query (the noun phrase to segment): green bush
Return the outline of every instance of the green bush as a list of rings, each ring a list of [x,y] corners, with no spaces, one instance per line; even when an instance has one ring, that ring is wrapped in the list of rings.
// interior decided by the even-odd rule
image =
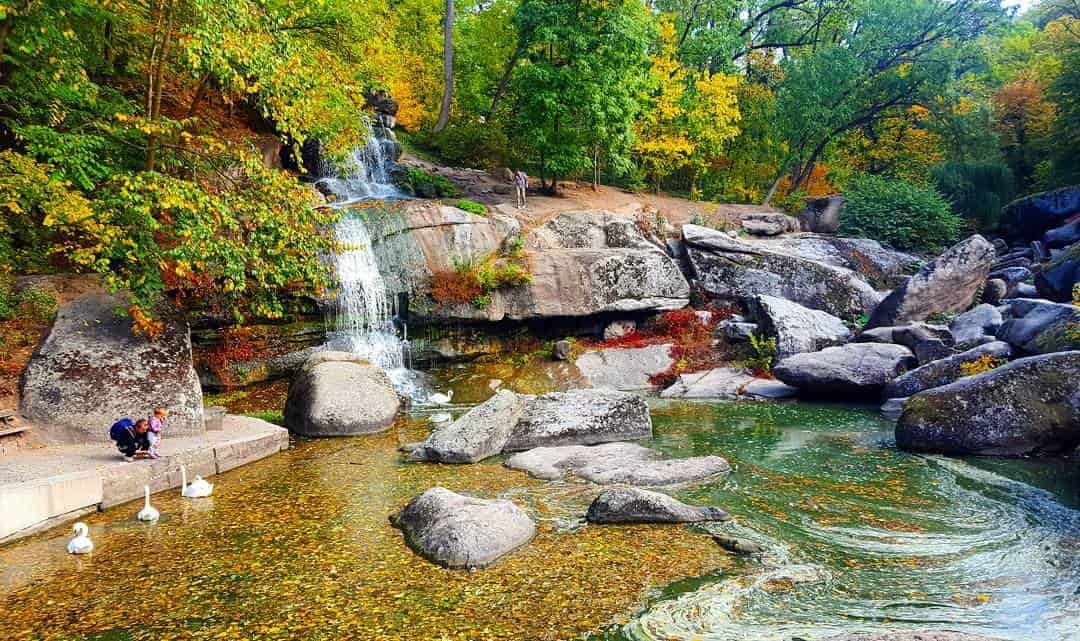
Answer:
[[[503,131],[495,123],[474,117],[455,119],[441,132],[430,136],[420,142],[436,152],[443,162],[454,166],[490,169],[510,165],[509,160],[506,156],[506,151],[512,147]]]
[[[12,289],[13,283],[12,279],[4,274],[0,274],[0,320],[6,320],[14,317],[17,311],[18,300]]]
[[[844,194],[847,201],[840,227],[840,234],[876,239],[903,250],[938,250],[956,240],[963,226],[962,218],[953,213],[948,202],[935,190],[920,187],[898,180],[865,174],[854,179]]]
[[[996,229],[1002,207],[1016,196],[1015,180],[1012,172],[1005,164],[994,162],[949,162],[933,167],[932,176],[937,188],[952,204],[953,209],[979,229],[989,231]]]
[[[445,198],[458,197],[461,193],[457,187],[444,177],[431,174],[418,168],[408,168],[402,172],[395,172],[393,178],[398,187],[411,196],[423,198]]]
[[[26,315],[38,320],[51,320],[57,311],[58,302],[56,293],[53,289],[33,287],[22,292],[19,296],[20,307]]]
[[[488,214],[486,206],[480,203],[466,199],[459,199],[456,204],[457,208],[476,215],[485,216]]]

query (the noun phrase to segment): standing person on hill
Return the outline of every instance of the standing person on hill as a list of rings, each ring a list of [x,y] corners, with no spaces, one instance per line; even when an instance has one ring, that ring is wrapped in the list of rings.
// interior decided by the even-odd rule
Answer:
[[[524,171],[520,169],[514,173],[514,180],[516,196],[516,200],[518,208],[526,208],[526,200],[527,176]]]

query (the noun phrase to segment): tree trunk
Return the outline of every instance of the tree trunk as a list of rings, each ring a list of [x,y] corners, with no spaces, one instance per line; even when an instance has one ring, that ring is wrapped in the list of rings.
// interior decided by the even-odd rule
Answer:
[[[498,104],[506,90],[517,62],[522,54],[522,49],[520,48],[513,53],[509,61],[494,95],[488,113],[488,119],[493,117],[497,108]]]
[[[433,130],[436,133],[440,132],[447,126],[453,93],[453,33],[454,11],[454,0],[446,0],[445,4],[444,33],[444,87],[441,107],[439,116]]]
[[[205,75],[200,81],[194,96],[190,104],[186,114],[186,118],[192,118],[195,114],[200,103],[205,96],[209,78]]]
[[[765,206],[769,206],[770,202],[774,195],[783,177],[784,173],[785,172],[781,171],[776,178],[769,189],[764,200],[763,205]]]

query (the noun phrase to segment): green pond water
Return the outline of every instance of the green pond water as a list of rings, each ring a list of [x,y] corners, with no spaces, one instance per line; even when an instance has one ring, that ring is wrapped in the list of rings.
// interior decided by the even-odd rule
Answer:
[[[450,639],[759,640],[822,639],[841,632],[930,628],[980,632],[1014,640],[1067,641],[1080,639],[1080,479],[1076,458],[1039,461],[962,460],[901,454],[891,444],[892,425],[867,408],[803,404],[652,402],[656,447],[672,456],[723,454],[735,468],[729,477],[671,491],[686,502],[720,504],[736,517],[732,524],[586,527],[580,517],[600,488],[573,481],[544,482],[502,467],[498,459],[467,467],[404,463],[396,448],[431,429],[422,413],[402,421],[389,433],[363,438],[295,441],[287,453],[217,477],[214,497],[188,501],[172,491],[153,497],[163,519],[151,525],[135,521],[136,502],[86,518],[97,548],[91,557],[73,557],[63,550],[70,531],[65,526],[0,548],[0,639]],[[414,556],[386,517],[416,494],[436,484],[485,497],[505,497],[523,506],[541,525],[532,544],[490,569],[470,573],[442,570]],[[710,531],[750,538],[768,549],[762,559],[737,559],[711,541]]]

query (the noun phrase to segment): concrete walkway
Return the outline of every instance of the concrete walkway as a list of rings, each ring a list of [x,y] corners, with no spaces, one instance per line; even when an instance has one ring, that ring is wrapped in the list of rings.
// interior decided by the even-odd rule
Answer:
[[[125,463],[113,445],[104,443],[61,446],[21,450],[0,457],[0,545],[94,511],[104,509],[142,497],[144,485],[149,485],[153,493],[180,486],[180,465],[186,465],[189,482],[195,475],[212,476],[268,456],[288,448],[288,433],[285,429],[259,419],[228,414],[220,431],[208,431],[203,437],[163,438],[161,449],[162,457],[157,460],[142,459]]]

